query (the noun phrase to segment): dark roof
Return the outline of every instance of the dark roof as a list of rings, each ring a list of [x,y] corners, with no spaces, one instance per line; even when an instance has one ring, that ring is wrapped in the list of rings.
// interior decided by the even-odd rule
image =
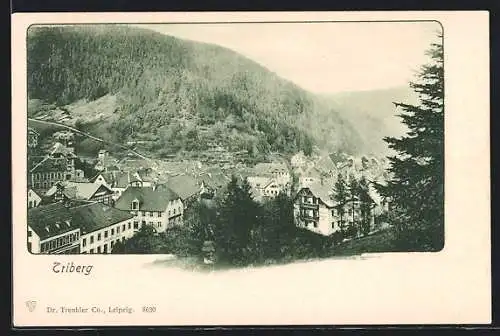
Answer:
[[[330,196],[330,191],[331,191],[327,186],[323,185],[320,183],[312,183],[312,184],[306,187],[300,188],[299,193],[303,190],[308,190],[316,197],[320,199],[325,205],[329,207],[333,207],[334,206],[334,202]]]
[[[90,232],[133,218],[129,212],[116,209],[101,203],[93,202],[72,201],[70,202],[59,202],[34,208],[28,210],[28,224],[32,229],[42,240],[71,231],[79,228],[83,234]]]
[[[182,200],[186,200],[196,194],[200,191],[200,187],[197,182],[196,179],[191,176],[184,174],[180,175],[169,177],[165,185],[173,191],[178,195],[179,195]]]
[[[199,180],[203,182],[209,187],[214,189],[218,189],[223,187],[227,185],[229,183],[230,179],[230,178],[225,175],[221,172],[222,173],[207,173],[200,176]]]
[[[134,216],[127,211],[120,210],[98,202],[76,207],[71,209],[73,217],[80,225],[81,233],[84,234],[98,230],[133,218]]]
[[[153,189],[153,187],[128,187],[117,200],[115,204],[115,208],[123,210],[131,210],[131,205],[133,200],[138,199],[140,210],[147,211],[165,211],[166,207],[169,202],[181,198],[176,193],[163,184]]]
[[[27,219],[29,226],[40,238],[42,240],[71,231],[79,228],[81,223],[77,220],[74,220],[71,212],[64,202],[50,204],[29,209]]]

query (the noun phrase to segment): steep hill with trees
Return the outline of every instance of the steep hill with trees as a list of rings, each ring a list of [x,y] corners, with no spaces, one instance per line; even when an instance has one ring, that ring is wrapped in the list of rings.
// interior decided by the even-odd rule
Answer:
[[[28,114],[32,117],[42,117],[49,120],[56,115],[66,123],[115,143],[141,140],[146,142],[148,151],[160,157],[183,150],[188,151],[206,150],[209,145],[221,145],[229,150],[247,150],[255,156],[270,152],[292,153],[301,150],[309,154],[314,144],[331,150],[355,154],[364,151],[367,144],[354,125],[326,102],[307,92],[249,59],[228,49],[213,45],[183,40],[147,30],[116,25],[81,25],[77,26],[35,26],[30,28],[28,35],[28,94],[30,101]]]

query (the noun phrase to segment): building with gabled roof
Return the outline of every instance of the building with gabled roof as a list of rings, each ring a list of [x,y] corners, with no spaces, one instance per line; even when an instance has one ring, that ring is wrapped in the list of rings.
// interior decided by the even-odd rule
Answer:
[[[251,187],[251,191],[252,195],[256,201],[261,201],[277,197],[280,193],[287,192],[286,186],[280,183],[273,177],[257,176],[250,176],[245,178]]]
[[[52,158],[48,156],[35,162],[28,160],[28,186],[38,190],[42,190],[44,192],[51,188],[54,184],[60,181],[70,180],[73,175],[73,171],[68,171],[68,167],[65,160]]]
[[[111,172],[102,172],[91,178],[90,181],[97,184],[103,184],[109,188],[113,191],[113,200],[117,200],[121,195],[125,189],[126,189],[130,186],[142,186],[141,180],[134,174],[130,172],[115,171]]]
[[[328,184],[314,182],[300,189],[294,199],[294,214],[295,222],[298,227],[302,227],[323,235],[330,235],[339,231],[345,231],[349,228],[355,228],[356,232],[360,233],[360,224],[363,215],[362,204],[361,200],[356,197],[346,199],[342,205],[334,201],[333,182]],[[368,206],[369,211],[368,215],[370,229],[375,226],[376,203],[372,198],[372,194],[373,190],[368,190]]]
[[[56,203],[29,209],[27,219],[28,224],[27,239],[27,247],[29,252],[35,254],[79,254],[80,223],[72,218],[72,214],[67,203],[63,202]]]
[[[42,199],[41,195],[39,195],[36,191],[31,188],[28,188],[27,196],[27,200],[28,208],[29,209],[36,207],[41,203]]]
[[[334,202],[331,197],[327,188],[319,183],[313,183],[300,189],[294,199],[294,216],[295,222],[298,227],[301,227],[323,235],[329,235],[341,229],[339,223],[335,221],[334,214]]]
[[[133,236],[134,232],[132,225],[133,216],[129,212],[120,210],[98,202],[74,201],[66,200],[33,208],[28,211],[28,248],[31,253],[54,254],[99,253],[111,253],[114,244],[119,241],[123,242],[124,240]]]
[[[159,232],[163,232],[169,227],[182,224],[184,210],[184,206],[181,197],[165,185],[148,187],[128,187],[116,201],[115,206],[118,209],[128,211],[134,215],[134,228],[139,229],[144,225],[149,225],[153,227]]]
[[[71,209],[73,218],[80,224],[80,230],[81,234],[80,243],[80,253],[98,254],[101,253],[111,253],[114,245],[118,242],[123,242],[133,236],[135,232],[132,224],[134,216],[127,211],[120,210],[110,206],[96,202],[88,204]]]
[[[183,202],[184,206],[187,207],[189,203],[195,200],[199,197],[202,190],[200,184],[193,176],[186,174],[177,175],[168,177],[166,182],[165,182],[157,187],[161,188],[163,184],[176,193],[180,197]]]
[[[65,199],[78,200],[91,201],[100,202],[107,205],[112,205],[113,203],[112,197],[114,192],[108,187],[104,185],[87,182],[81,182],[63,181],[57,183],[44,194],[46,200],[54,202]]]
[[[259,163],[253,168],[254,176],[271,176],[276,179],[277,183],[285,185],[291,183],[291,179],[290,172],[286,164],[279,162],[281,163],[272,162],[274,163]]]

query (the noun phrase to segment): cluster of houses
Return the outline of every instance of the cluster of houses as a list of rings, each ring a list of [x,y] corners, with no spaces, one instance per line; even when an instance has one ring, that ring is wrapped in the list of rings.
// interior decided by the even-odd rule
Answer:
[[[76,155],[72,145],[72,138],[61,133],[51,148],[42,157],[28,156],[28,185],[27,196],[28,218],[28,248],[31,253],[60,254],[79,253],[111,253],[115,244],[131,237],[143,226],[148,225],[160,233],[175,225],[182,225],[184,212],[195,201],[202,198],[212,198],[227,185],[233,172],[224,171],[217,166],[202,167],[201,163],[190,165],[160,162],[147,167],[143,164],[133,169],[119,169],[111,163],[110,154],[104,150],[99,151],[97,161],[100,172],[94,176],[85,177],[83,171],[75,168]],[[318,158],[313,164],[299,152],[290,162],[280,161],[261,163],[247,169],[238,169],[237,174],[248,181],[254,199],[260,202],[285,194],[293,197],[295,222],[299,226],[323,235],[330,235],[358,221],[361,209],[360,200],[352,199],[341,206],[352,210],[343,220],[339,219],[339,205],[333,201],[332,188],[335,176],[341,169],[327,157]],[[370,214],[371,225],[375,225],[377,215],[387,210],[387,203],[371,190],[370,196],[373,202]],[[37,146],[36,131],[30,129],[28,146]],[[293,179],[293,175],[298,176],[298,181]]]
[[[77,157],[70,141],[60,142],[58,137],[51,148],[42,156],[28,156],[27,197],[28,219],[28,249],[33,253],[111,253],[115,243],[129,238],[143,226],[148,224],[158,232],[163,232],[168,228],[182,224],[184,212],[193,201],[202,198],[212,198],[231,180],[217,167],[200,170],[198,166],[188,169],[182,164],[165,166],[153,163],[147,168],[143,161],[137,167],[131,164],[124,170],[113,165],[113,161],[108,152],[101,150],[97,156],[97,168],[102,167],[96,176],[85,177],[82,170],[75,169],[75,161]],[[30,130],[33,137],[29,143],[30,146],[37,146],[36,131]]]

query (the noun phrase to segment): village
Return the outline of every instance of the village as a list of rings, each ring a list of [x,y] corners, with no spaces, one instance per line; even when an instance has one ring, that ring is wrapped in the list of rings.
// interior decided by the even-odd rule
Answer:
[[[294,225],[324,236],[330,236],[359,226],[361,221],[369,218],[367,230],[354,230],[354,234],[347,239],[354,239],[380,230],[385,223],[383,219],[389,208],[389,201],[380,197],[372,186],[373,182],[381,183],[386,178],[382,164],[376,158],[362,157],[358,159],[346,156],[333,160],[331,154],[318,152],[308,158],[301,151],[288,159],[276,154],[271,161],[249,165],[223,154],[219,160],[217,154],[224,151],[216,147],[196,160],[170,161],[139,158],[132,155],[119,159],[103,147],[93,159],[81,157],[75,150],[75,135],[70,131],[54,132],[48,147],[41,149],[38,139],[39,133],[33,128],[28,128],[27,206],[28,210],[28,250],[34,254],[111,254],[115,244],[131,238],[144,226],[150,226],[158,233],[164,232],[169,228],[183,225],[184,213],[196,200],[211,199],[223,193],[232,176],[247,181],[251,188],[251,195],[256,202],[263,202],[283,194],[293,199]],[[369,182],[367,192],[368,200],[354,197],[349,198],[342,204],[335,200],[334,185],[341,176],[344,180],[366,178]],[[94,172],[89,176],[75,165],[76,160],[92,162]]]

